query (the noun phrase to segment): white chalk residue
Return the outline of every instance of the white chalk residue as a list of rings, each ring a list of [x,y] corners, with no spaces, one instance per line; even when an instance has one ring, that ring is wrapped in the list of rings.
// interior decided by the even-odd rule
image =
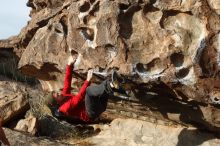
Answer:
[[[180,27],[182,27],[182,25],[180,21],[178,20],[177,19],[174,23],[177,28]]]
[[[89,39],[88,38],[88,34],[86,34],[86,32],[82,30],[79,32],[80,34],[84,39],[85,40]]]
[[[77,70],[80,64],[82,57],[82,55],[80,53],[77,58],[75,63],[74,64],[74,70]]]
[[[217,37],[217,43],[215,47],[216,47],[217,53],[217,62],[219,67],[220,65],[220,32]]]
[[[85,41],[86,39],[87,46],[94,49],[97,47],[96,40],[97,28],[95,24],[94,23],[92,27],[94,31],[94,40],[90,40],[89,37],[88,33],[84,30],[82,30],[79,32],[80,34],[84,39]]]
[[[85,13],[80,13],[78,16],[79,19],[81,19],[87,15],[89,13],[87,12],[83,12]]]
[[[192,51],[192,55],[191,57],[193,61],[198,61],[201,56],[201,54],[203,51],[206,45],[205,38],[207,34],[206,33],[207,31],[205,26],[200,26],[200,34],[198,38],[199,39],[196,39],[195,45],[192,45],[193,48],[197,48],[193,53]],[[193,44],[195,43],[193,42],[192,42]]]
[[[107,52],[108,57],[107,55],[108,61],[109,63],[113,61],[113,59],[117,56],[117,52],[118,53],[116,48],[114,47],[110,47],[112,48],[108,49],[108,54]]]
[[[177,34],[179,33],[174,33],[176,34],[172,35],[172,37],[175,41],[174,46],[177,47],[183,46],[183,42],[181,40],[181,36]]]
[[[215,96],[211,96],[210,98],[212,103],[216,104],[220,104],[220,97]]]
[[[86,40],[86,42],[88,46],[89,47],[94,49],[96,46],[94,43],[94,41]]]
[[[138,73],[139,76],[144,80],[152,79],[150,80],[155,79],[156,79],[160,77],[165,76],[164,74],[157,74],[143,73]]]
[[[200,42],[200,44],[196,52],[195,53],[194,58],[194,62],[198,63],[198,62],[200,59],[202,53],[205,48],[206,44],[205,39],[202,39]]]
[[[135,68],[136,72],[143,81],[147,81],[157,79],[160,77],[165,76],[165,74],[163,74],[164,70],[165,69],[158,69],[151,72],[146,72],[148,71],[144,72],[141,72],[137,71],[137,68],[136,70]]]
[[[97,71],[93,71],[93,74],[100,75],[106,77],[108,76],[108,73],[106,71],[102,72]]]
[[[197,81],[196,76],[194,72],[194,68],[192,67],[191,67],[189,72],[187,76],[183,78],[179,79],[180,78],[176,79],[183,84],[186,85],[194,85]]]

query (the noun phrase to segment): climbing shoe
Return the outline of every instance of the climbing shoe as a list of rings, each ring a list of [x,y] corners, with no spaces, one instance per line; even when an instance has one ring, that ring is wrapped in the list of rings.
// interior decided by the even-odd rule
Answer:
[[[114,70],[113,69],[111,80],[111,82],[113,89],[121,89],[122,87],[121,86],[124,82],[123,78]]]

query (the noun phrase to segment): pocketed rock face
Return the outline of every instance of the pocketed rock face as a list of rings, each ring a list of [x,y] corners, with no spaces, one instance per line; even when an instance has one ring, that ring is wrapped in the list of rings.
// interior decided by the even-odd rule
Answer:
[[[182,1],[178,0],[120,0],[116,1],[108,0],[54,0],[56,1],[29,0],[28,5],[32,8],[31,15],[32,19],[19,35],[17,41],[0,41],[0,48],[12,47],[19,58],[19,68],[23,73],[31,75],[41,80],[42,87],[46,90],[59,90],[62,86],[62,82],[66,59],[70,53],[70,51],[74,52],[73,56],[79,60],[78,71],[85,73],[88,69],[93,68],[99,73],[108,74],[114,68],[127,79],[132,80],[133,85],[149,85],[158,92],[168,92],[182,101],[190,102],[195,100],[209,106],[218,109],[220,99],[219,64],[219,32],[220,28],[219,7],[219,0],[186,0]],[[214,117],[211,121],[219,127],[219,119]],[[6,45],[13,42],[17,45]],[[166,89],[164,89],[162,85],[166,85]],[[83,56],[79,59],[79,54]],[[139,96],[138,99],[145,96]]]
[[[201,1],[195,0],[185,0],[181,1],[177,0],[157,0],[154,4],[154,6],[160,9],[171,10],[178,10],[184,12],[188,11],[192,11],[194,9],[199,8],[197,7],[201,6]]]
[[[120,73],[132,78],[133,82],[144,83],[160,80],[168,85],[172,88],[182,92],[189,97],[206,103],[210,101],[211,91],[203,92],[199,94],[198,87],[205,91],[214,88],[206,89],[199,83],[210,82],[210,78],[218,78],[218,54],[213,47],[218,43],[218,39],[213,39],[213,35],[219,30],[218,24],[219,18],[213,10],[213,6],[217,9],[218,2],[214,1],[207,1],[209,2],[190,0],[192,1],[163,1],[159,0],[155,1],[111,1],[107,0],[101,1],[97,0],[91,1],[82,0],[78,1],[53,2],[29,1],[30,5],[34,10],[32,18],[27,27],[23,29],[20,35],[21,40],[21,50],[23,47],[23,52],[19,64],[20,69],[26,74],[33,75],[41,80],[43,87],[48,90],[57,90],[62,87],[61,74],[64,70],[67,56],[71,50],[77,53],[73,57],[77,58],[77,54],[82,54],[82,58],[79,64],[79,69],[84,72],[91,68],[95,68],[98,72],[109,73],[112,68],[116,68]],[[175,84],[180,84],[180,86],[172,87]],[[187,92],[193,92],[191,97]],[[207,54],[204,52],[212,52],[212,54]],[[213,40],[213,46],[209,40]],[[214,64],[216,68],[211,68]]]

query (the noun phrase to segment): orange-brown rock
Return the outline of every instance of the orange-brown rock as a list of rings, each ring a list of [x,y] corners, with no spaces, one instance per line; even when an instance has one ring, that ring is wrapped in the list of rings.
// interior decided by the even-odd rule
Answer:
[[[219,7],[219,0],[186,0],[182,1],[176,0],[103,0],[68,0],[64,1],[58,0],[53,1],[29,0],[28,5],[32,8],[31,15],[32,18],[26,26],[17,37],[19,41],[8,41],[0,42],[0,49],[13,48],[18,58],[18,68],[25,74],[31,75],[39,79],[44,90],[58,90],[62,88],[62,80],[66,62],[66,58],[70,55],[70,51],[75,52],[73,56],[79,60],[76,73],[85,73],[89,68],[94,68],[101,79],[110,73],[112,69],[116,69],[126,80],[129,85],[125,88],[142,103],[147,90],[172,96],[180,100],[182,104],[188,105],[193,102],[202,103],[202,115],[212,117],[212,119],[206,119],[217,127],[220,127],[219,118],[213,117],[218,117],[218,113],[220,101],[220,67],[219,63],[220,45],[220,39],[219,32],[220,28]],[[141,94],[133,94],[141,90]],[[213,116],[209,116],[210,111]],[[212,108],[206,109],[207,106]]]

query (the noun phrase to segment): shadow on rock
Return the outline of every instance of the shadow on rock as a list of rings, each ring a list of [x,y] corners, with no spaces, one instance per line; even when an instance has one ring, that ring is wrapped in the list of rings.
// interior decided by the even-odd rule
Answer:
[[[32,90],[30,92],[31,97],[29,97],[29,103],[33,114],[37,119],[38,122],[37,127],[38,135],[41,136],[45,136],[61,140],[64,140],[69,138],[76,139],[82,139],[92,135],[97,134],[93,127],[86,124],[80,123],[68,123],[67,121],[61,120],[58,119],[53,116],[50,109],[49,108],[45,103],[45,98],[47,95],[46,93],[35,90],[36,91]]]
[[[73,138],[79,139],[80,138],[84,138],[93,134],[94,134],[94,128],[90,126],[83,124],[71,124],[65,121],[62,121],[55,118],[51,116],[47,115],[42,117],[39,119],[38,127],[39,133],[41,136],[48,136],[52,138],[57,138],[61,139],[70,137]]]
[[[212,112],[215,107],[209,106],[205,103],[190,99],[182,94],[179,94],[180,98],[177,97],[176,93],[170,88],[166,85],[162,83],[155,85],[154,83],[150,88],[146,86],[148,85],[143,85],[139,86],[134,89],[131,90],[133,90],[133,94],[136,99],[136,102],[134,98],[134,102],[140,103],[142,107],[150,108],[150,111],[154,111],[154,114],[158,114],[154,117],[159,117],[158,112],[164,117],[162,118],[168,119],[175,122],[183,124],[190,124],[198,128],[199,129],[206,129],[204,130],[215,132],[219,134],[220,132],[220,126],[217,125],[212,116]]]
[[[196,146],[200,145],[204,142],[208,140],[214,139],[216,138],[215,136],[211,134],[203,133],[201,131],[194,129],[190,130],[185,128],[186,129],[183,129],[180,133],[178,137],[178,142],[176,146]]]

